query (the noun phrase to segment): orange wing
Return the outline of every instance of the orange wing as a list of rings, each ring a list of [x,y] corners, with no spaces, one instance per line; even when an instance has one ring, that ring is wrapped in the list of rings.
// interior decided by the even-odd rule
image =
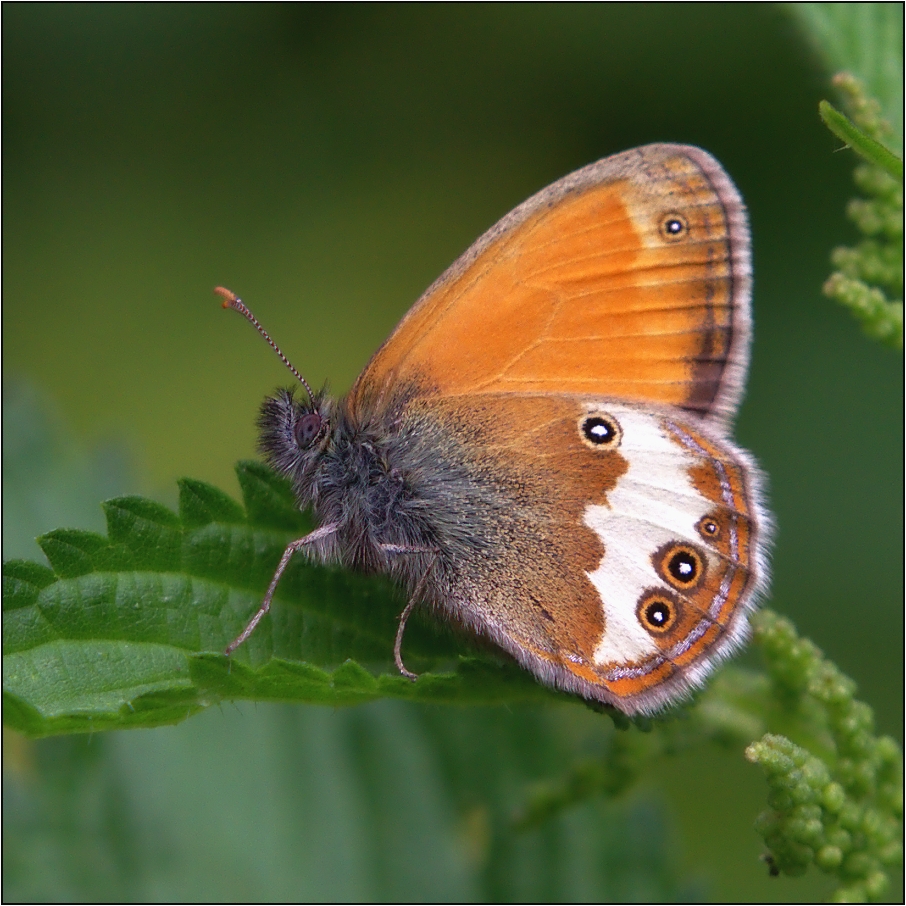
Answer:
[[[730,179],[712,157],[696,147],[661,144],[639,148],[605,159],[567,176],[526,201],[485,234],[427,290],[368,364],[350,394],[349,405],[390,401],[396,388],[416,385],[419,395],[442,396],[483,393],[576,393],[678,406],[721,421],[731,418],[737,406],[748,362],[750,275],[749,238],[744,206]]]

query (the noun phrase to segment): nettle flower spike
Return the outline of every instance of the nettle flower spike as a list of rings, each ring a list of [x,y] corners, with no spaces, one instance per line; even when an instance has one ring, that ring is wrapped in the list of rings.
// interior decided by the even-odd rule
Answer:
[[[889,885],[887,872],[902,862],[902,754],[893,739],[875,734],[872,709],[855,698],[856,685],[828,660],[813,643],[799,638],[790,622],[766,611],[756,618],[756,640],[761,644],[777,700],[784,702],[789,713],[804,717],[812,738],[826,740],[831,744],[818,755],[780,735],[769,734],[746,748],[747,759],[762,766],[769,785],[768,809],[757,818],[756,829],[764,839],[772,872],[795,876],[803,874],[811,863],[840,882],[833,898],[839,902],[858,902],[882,899]]]
[[[823,101],[821,107],[821,115],[828,127],[862,156],[854,171],[854,180],[863,197],[851,199],[846,212],[863,238],[853,247],[838,247],[832,252],[831,261],[835,271],[824,284],[824,293],[848,308],[860,321],[868,334],[901,350],[903,342],[903,164],[885,145],[891,138],[890,126],[881,118],[880,105],[867,95],[861,83],[849,73],[839,73],[833,81],[843,96],[844,107],[851,121]]]

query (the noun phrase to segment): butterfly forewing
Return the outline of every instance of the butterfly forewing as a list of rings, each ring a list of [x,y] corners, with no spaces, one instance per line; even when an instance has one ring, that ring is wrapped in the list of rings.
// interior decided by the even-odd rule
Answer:
[[[352,405],[366,389],[391,397],[395,386],[417,382],[426,396],[489,393],[578,393],[670,405],[723,419],[734,412],[748,357],[749,240],[742,201],[721,168],[706,152],[686,146],[653,145],[609,158],[557,182],[519,207],[487,233],[429,289],[371,361],[353,390]]]

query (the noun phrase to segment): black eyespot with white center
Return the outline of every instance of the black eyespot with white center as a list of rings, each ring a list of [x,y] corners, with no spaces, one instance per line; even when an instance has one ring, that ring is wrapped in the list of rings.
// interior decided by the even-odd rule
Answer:
[[[317,413],[307,413],[298,420],[294,427],[294,434],[296,441],[300,448],[305,449],[311,446],[320,435],[323,422],[321,416]]]
[[[705,516],[698,522],[696,527],[698,532],[705,540],[712,541],[720,540],[721,534],[721,525],[717,518],[710,516]]]
[[[617,421],[608,414],[602,413],[586,414],[580,419],[579,426],[580,437],[585,445],[594,449],[611,449],[617,447],[621,441],[622,431]]]
[[[676,624],[681,615],[681,602],[666,591],[652,588],[643,595],[638,605],[636,613],[638,619],[643,628],[653,635],[658,636],[668,633]]]
[[[689,231],[689,227],[687,219],[681,214],[674,211],[663,216],[660,223],[660,232],[662,237],[667,240],[672,242],[687,238]]]
[[[664,546],[655,553],[653,559],[653,564],[659,576],[672,587],[679,590],[689,590],[699,585],[705,573],[705,562],[701,553],[691,545],[679,543],[673,543]]]

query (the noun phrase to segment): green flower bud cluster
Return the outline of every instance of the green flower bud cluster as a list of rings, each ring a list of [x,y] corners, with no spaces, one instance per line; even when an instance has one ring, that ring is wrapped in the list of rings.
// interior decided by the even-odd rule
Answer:
[[[831,258],[835,271],[823,286],[824,293],[849,308],[860,321],[868,334],[898,348],[903,348],[903,185],[901,161],[899,177],[888,169],[885,159],[859,163],[854,174],[855,182],[865,197],[852,199],[846,212],[864,238],[854,248],[840,247],[833,251]],[[833,80],[844,96],[845,106],[853,121],[847,127],[870,140],[867,150],[853,141],[853,147],[871,155],[871,145],[890,138],[890,129],[881,117],[879,104],[867,96],[861,83],[848,73],[841,73]],[[894,156],[882,148],[889,159]]]
[[[765,840],[774,871],[800,876],[812,864],[837,879],[836,902],[862,902],[882,899],[888,886],[887,870],[902,861],[902,755],[892,738],[875,736],[873,714],[869,707],[855,698],[855,685],[810,642],[799,638],[790,622],[766,610],[755,619],[756,637],[763,649],[770,679],[788,720],[793,721],[810,739],[804,747],[782,735],[769,734],[746,748],[747,759],[762,766],[769,784],[768,809],[756,820],[756,828]]]

